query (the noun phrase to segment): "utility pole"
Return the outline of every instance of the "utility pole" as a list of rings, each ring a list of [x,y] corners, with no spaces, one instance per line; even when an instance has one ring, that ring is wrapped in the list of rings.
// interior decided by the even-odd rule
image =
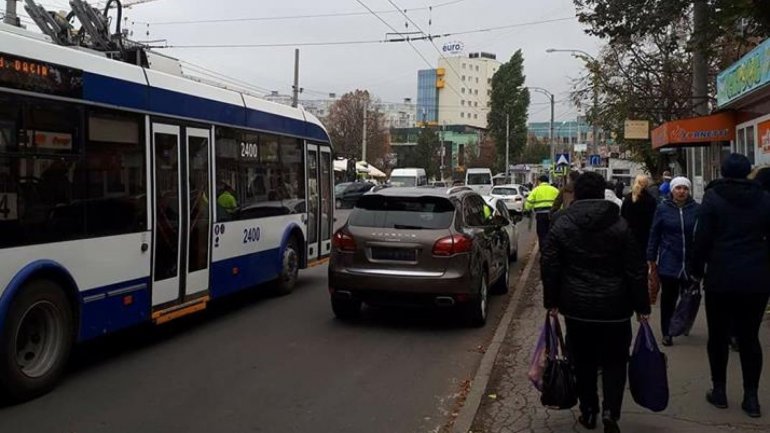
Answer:
[[[368,100],[364,101],[363,116],[363,126],[362,149],[362,161],[366,162],[367,142],[367,110]]]
[[[298,107],[299,89],[299,49],[295,49],[295,55],[294,76],[294,80],[292,100],[292,107]]]
[[[598,141],[598,127],[597,123],[598,115],[598,82],[597,77],[598,73],[596,69],[594,69],[593,74],[593,114],[592,118],[593,128],[593,137],[592,144],[594,154],[599,154]],[[595,58],[593,67],[598,69],[598,64],[597,66]],[[590,154],[592,152],[587,152]]]
[[[509,173],[509,166],[510,168],[509,160],[510,138],[509,116],[507,113],[506,118],[506,142],[505,153],[506,157],[505,158],[505,171],[506,183],[511,183],[508,181]]]
[[[446,122],[444,121],[441,126],[440,142],[441,150],[441,163],[440,167],[439,180],[442,181],[444,180],[445,163],[445,159],[446,147],[444,142],[445,128]]]
[[[554,113],[555,105],[554,96],[552,93],[549,95],[550,101],[550,156],[552,163],[554,163],[555,153],[554,129]]]
[[[6,7],[4,21],[5,24],[16,26],[20,26],[19,25],[16,9],[16,4],[17,0],[6,0]]]
[[[693,78],[692,97],[693,115],[704,116],[709,114],[708,95],[708,61],[704,36],[708,29],[708,22],[709,6],[706,0],[694,0],[693,9],[693,36],[694,40],[693,63]],[[708,165],[703,169],[704,181],[708,182],[716,178],[717,169],[721,152],[720,145],[711,143],[707,156]]]

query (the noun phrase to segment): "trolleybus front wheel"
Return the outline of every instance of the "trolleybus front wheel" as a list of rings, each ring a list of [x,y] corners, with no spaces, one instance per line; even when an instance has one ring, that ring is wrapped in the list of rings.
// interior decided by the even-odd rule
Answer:
[[[27,400],[47,392],[54,387],[62,375],[74,341],[74,319],[71,304],[62,290],[56,283],[48,280],[33,280],[23,288],[12,302],[0,335],[0,398],[10,402],[15,402]]]

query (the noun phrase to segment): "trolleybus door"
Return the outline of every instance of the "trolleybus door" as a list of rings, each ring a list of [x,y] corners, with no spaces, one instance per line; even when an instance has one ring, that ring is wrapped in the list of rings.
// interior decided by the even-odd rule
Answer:
[[[321,209],[320,213],[321,217],[320,240],[320,244],[319,257],[326,257],[330,255],[331,251],[331,239],[333,232],[334,223],[333,208],[334,210],[332,193],[333,183],[333,163],[330,147],[321,146],[320,151],[319,185],[321,192]]]
[[[180,293],[182,297],[204,292],[209,289],[209,275],[212,203],[210,181],[211,177],[210,168],[210,129],[186,128],[186,145],[187,151],[186,164],[188,171],[186,186],[188,193],[189,201],[186,207],[188,217],[186,226],[187,242],[186,258],[187,262],[185,291]]]
[[[209,130],[152,123],[152,136],[154,212],[153,243],[153,275],[152,306],[184,302],[192,295],[207,291],[209,287],[209,260],[211,202],[210,193],[210,137]]]
[[[320,245],[319,237],[321,200],[319,184],[319,164],[318,162],[319,154],[317,145],[306,144],[306,201],[307,217],[306,221],[307,257],[309,262],[319,257]]]

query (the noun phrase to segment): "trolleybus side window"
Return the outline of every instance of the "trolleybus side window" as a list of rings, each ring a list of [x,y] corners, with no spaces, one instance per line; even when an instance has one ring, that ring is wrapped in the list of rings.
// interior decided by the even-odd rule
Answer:
[[[304,167],[302,157],[302,142],[297,139],[268,134],[260,134],[217,127],[216,155],[217,159],[217,221],[249,219],[305,212],[304,192]]]
[[[77,105],[8,96],[0,96],[0,177],[0,247],[19,246],[133,232],[146,229],[146,205],[144,148],[140,130],[141,117],[95,112],[84,122],[84,109]],[[83,135],[84,127],[89,132]]]
[[[146,172],[144,134],[140,115],[120,114],[103,111],[92,111],[88,118],[88,137],[85,144],[85,168],[88,188],[86,210],[86,227],[89,236],[101,236],[143,231],[147,229]]]

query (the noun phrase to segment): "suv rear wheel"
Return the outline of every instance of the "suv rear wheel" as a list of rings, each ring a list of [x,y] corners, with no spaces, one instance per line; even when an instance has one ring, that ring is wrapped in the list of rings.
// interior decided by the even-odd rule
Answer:
[[[478,327],[483,327],[486,323],[488,307],[488,290],[487,277],[486,273],[482,271],[479,286],[478,296],[466,306],[465,316],[467,321],[471,326]]]

